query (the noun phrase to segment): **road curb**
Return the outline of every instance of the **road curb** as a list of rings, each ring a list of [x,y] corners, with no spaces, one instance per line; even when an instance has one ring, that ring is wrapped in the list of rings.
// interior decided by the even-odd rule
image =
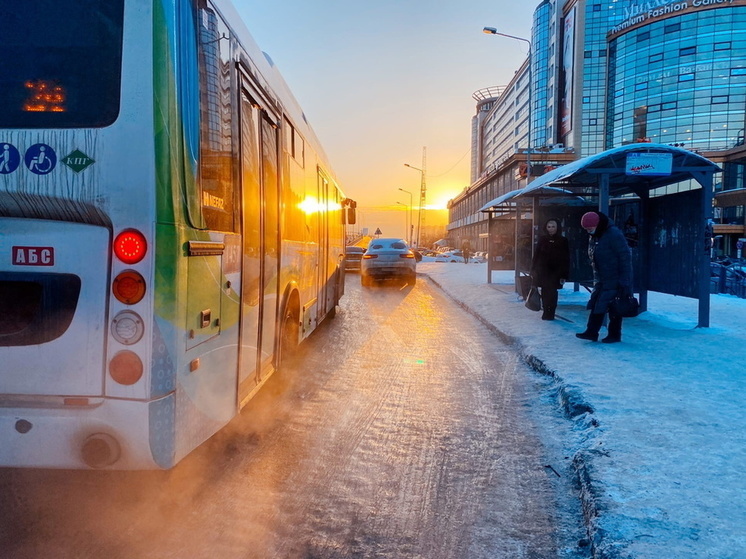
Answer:
[[[504,332],[473,309],[456,298],[437,281],[427,274],[422,274],[460,307],[478,320],[493,334],[503,342],[516,350],[524,362],[534,371],[552,379],[554,385],[551,389],[555,394],[558,406],[564,416],[584,431],[589,431],[581,449],[577,450],[572,459],[572,464],[576,482],[579,489],[579,495],[588,541],[584,543],[589,546],[592,559],[619,559],[620,555],[608,543],[603,529],[598,526],[601,513],[600,494],[593,476],[593,458],[600,456],[605,456],[605,452],[592,448],[589,443],[594,439],[600,425],[592,405],[587,402],[580,389],[567,383],[557,372],[549,367],[540,359],[528,352],[519,339]]]

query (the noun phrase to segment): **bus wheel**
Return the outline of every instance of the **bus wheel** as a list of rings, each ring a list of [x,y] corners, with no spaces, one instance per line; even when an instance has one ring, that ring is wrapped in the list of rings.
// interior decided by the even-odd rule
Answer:
[[[299,334],[300,330],[299,321],[297,313],[294,309],[289,307],[286,310],[282,320],[279,357],[278,362],[278,369],[282,370],[291,365],[294,357],[296,356],[299,343]]]

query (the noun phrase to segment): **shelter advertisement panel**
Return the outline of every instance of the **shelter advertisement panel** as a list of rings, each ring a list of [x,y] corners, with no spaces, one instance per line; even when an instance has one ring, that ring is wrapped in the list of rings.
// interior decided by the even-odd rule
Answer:
[[[626,157],[626,164],[625,169],[626,175],[643,176],[670,176],[672,172],[673,158],[672,153],[629,153]]]

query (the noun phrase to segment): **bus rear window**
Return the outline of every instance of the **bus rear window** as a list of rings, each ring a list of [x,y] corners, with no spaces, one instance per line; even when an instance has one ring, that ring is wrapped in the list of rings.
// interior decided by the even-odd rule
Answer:
[[[0,0],[0,105],[0,128],[59,128],[102,127],[113,123],[119,112],[123,17],[123,0]]]

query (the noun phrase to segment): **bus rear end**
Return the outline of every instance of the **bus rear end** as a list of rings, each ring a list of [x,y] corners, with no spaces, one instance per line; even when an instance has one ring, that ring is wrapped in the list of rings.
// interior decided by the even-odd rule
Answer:
[[[79,468],[140,468],[169,467],[172,456],[172,441],[151,440],[151,424],[162,410],[167,425],[172,407],[167,389],[155,399],[149,370],[152,357],[152,309],[154,205],[153,194],[152,7],[145,2],[66,0],[24,2],[0,0],[0,48],[3,60],[0,76],[0,466]]]

